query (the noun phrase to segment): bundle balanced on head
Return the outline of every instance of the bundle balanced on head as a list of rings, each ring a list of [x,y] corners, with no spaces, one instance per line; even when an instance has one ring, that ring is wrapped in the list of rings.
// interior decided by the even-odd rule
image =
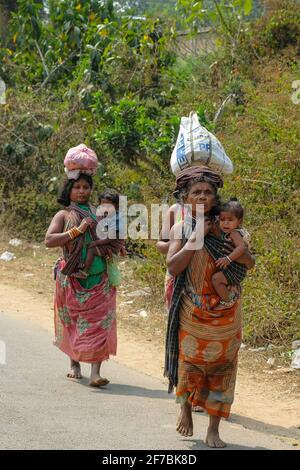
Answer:
[[[164,233],[157,247],[162,252],[167,252],[169,312],[166,342],[165,375],[169,380],[169,393],[176,387],[176,400],[182,406],[177,425],[177,431],[185,437],[193,435],[192,407],[199,406],[209,414],[209,424],[205,441],[209,447],[218,448],[227,445],[220,439],[219,426],[221,418],[228,418],[234,397],[238,354],[242,338],[241,295],[240,283],[245,276],[246,271],[254,266],[255,260],[249,249],[245,233],[242,230],[243,208],[236,200],[222,204],[218,191],[223,185],[221,174],[227,168],[227,173],[231,173],[232,165],[219,142],[192,116],[183,119],[175,149],[172,155],[171,166],[176,175],[176,210],[170,211],[168,217],[173,223],[170,231]],[[191,223],[191,230],[187,232],[184,226],[188,219]],[[203,236],[201,246],[194,242]],[[198,220],[203,220],[202,227]]]
[[[62,247],[63,255],[57,261],[55,268],[56,287],[54,308],[55,318],[55,339],[54,344],[70,357],[71,365],[71,371],[67,377],[78,379],[82,379],[80,362],[86,362],[91,364],[90,386],[99,387],[107,385],[110,381],[100,376],[100,368],[103,361],[116,354],[117,341],[116,318],[116,285],[110,278],[109,273],[110,259],[124,250],[124,240],[118,239],[106,239],[105,243],[99,242],[97,231],[98,220],[95,207],[90,202],[93,185],[92,177],[96,174],[98,163],[96,153],[81,143],[80,145],[69,150],[65,159],[65,166],[67,177],[63,184],[58,197],[58,202],[64,206],[53,218],[46,234],[45,243],[47,247]]]

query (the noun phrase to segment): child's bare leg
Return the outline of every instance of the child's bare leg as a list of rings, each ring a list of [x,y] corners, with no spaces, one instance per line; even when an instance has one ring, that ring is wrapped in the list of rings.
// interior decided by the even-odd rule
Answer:
[[[84,265],[83,269],[81,269],[77,272],[74,273],[73,276],[79,279],[86,279],[86,278],[88,275],[89,268],[91,267],[94,257],[97,253],[97,251],[95,247],[89,247],[87,251],[87,256]]]
[[[95,256],[98,254],[96,247],[89,247],[87,251],[87,256],[85,261],[84,270],[85,272],[89,272],[88,271],[92,264]]]
[[[238,286],[228,286],[228,281],[224,275],[221,271],[216,273],[212,277],[212,282],[214,287],[220,298],[220,304],[213,308],[213,310],[222,310],[225,308],[231,308],[237,300],[238,296]]]
[[[219,271],[212,275],[212,283],[216,292],[221,299],[222,300],[227,301],[229,300],[230,292],[231,292],[229,288],[228,287],[228,282],[226,278],[222,272],[220,271]]]

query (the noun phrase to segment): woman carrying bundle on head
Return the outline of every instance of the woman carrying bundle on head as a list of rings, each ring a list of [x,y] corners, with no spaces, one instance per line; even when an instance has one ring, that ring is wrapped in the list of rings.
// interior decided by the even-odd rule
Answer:
[[[53,217],[45,237],[45,243],[48,248],[62,247],[63,255],[57,262],[55,267],[56,287],[54,308],[55,316],[55,345],[70,357],[71,365],[71,371],[67,377],[78,379],[82,378],[80,362],[91,363],[90,386],[100,387],[110,383],[107,379],[100,376],[100,368],[103,361],[116,354],[117,341],[116,320],[116,288],[110,285],[107,273],[107,259],[111,257],[113,253],[118,254],[124,245],[123,240],[107,240],[107,244],[98,247],[100,256],[95,256],[85,279],[78,279],[72,275],[86,259],[89,243],[97,239],[96,230],[97,221],[96,216],[96,208],[89,203],[93,186],[92,176],[95,172],[98,164],[95,152],[82,144],[77,147],[70,149],[65,160],[68,179],[64,183],[57,200],[65,207]]]
[[[183,223],[175,224],[171,230],[167,262],[169,273],[176,278],[169,315],[166,346],[165,374],[169,380],[169,391],[176,387],[177,402],[181,404],[181,411],[176,429],[182,436],[193,436],[193,426],[191,405],[198,405],[204,408],[210,416],[206,439],[207,445],[214,448],[226,446],[219,436],[219,419],[228,417],[234,397],[238,353],[241,342],[241,301],[239,296],[232,305],[222,308],[222,303],[217,311],[213,308],[220,301],[212,282],[213,275],[218,271],[214,257],[210,254],[212,245],[217,253],[223,246],[225,254],[229,254],[234,248],[227,249],[228,242],[224,241],[220,243],[215,215],[218,211],[219,199],[218,190],[223,184],[221,177],[215,172],[206,167],[194,166],[179,172],[176,181],[177,185],[176,190],[182,204],[187,204],[191,207],[192,217],[192,234],[185,239],[183,231]],[[200,204],[204,209],[204,244],[202,248],[197,247],[197,208]],[[251,269],[256,261],[246,247],[243,255],[235,260]],[[182,229],[183,239],[176,236]]]

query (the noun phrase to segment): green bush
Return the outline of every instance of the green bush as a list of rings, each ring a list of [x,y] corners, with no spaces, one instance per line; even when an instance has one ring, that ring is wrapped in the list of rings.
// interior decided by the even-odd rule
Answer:
[[[253,43],[258,52],[263,53],[275,52],[292,45],[293,46],[299,44],[300,32],[300,3],[294,0],[288,0],[283,3],[277,1],[277,5],[273,5],[274,10],[271,9],[270,14],[257,23],[253,37]]]
[[[43,241],[45,235],[46,229],[54,213],[58,211],[59,207],[55,199],[51,193],[42,193],[38,194],[31,186],[23,188],[14,194],[11,194],[9,200],[5,200],[7,205],[4,218],[2,214],[2,223],[5,221],[6,226],[9,227],[12,235],[19,238],[25,238],[29,240]]]

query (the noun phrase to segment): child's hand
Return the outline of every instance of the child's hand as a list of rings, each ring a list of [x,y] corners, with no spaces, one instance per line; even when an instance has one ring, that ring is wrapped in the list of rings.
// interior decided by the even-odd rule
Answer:
[[[221,257],[223,258],[219,258],[215,263],[216,265],[219,269],[223,269],[226,268],[230,263],[230,261],[225,257]]]
[[[122,247],[120,250],[120,256],[123,256],[121,257],[127,256],[128,253],[127,252],[125,247]]]
[[[204,236],[206,236],[208,234],[212,227],[212,223],[210,218],[206,216],[205,215],[204,222]]]
[[[104,257],[107,262],[108,262],[112,261],[113,257],[113,254],[110,248],[106,247],[108,248],[105,248],[105,255]]]

